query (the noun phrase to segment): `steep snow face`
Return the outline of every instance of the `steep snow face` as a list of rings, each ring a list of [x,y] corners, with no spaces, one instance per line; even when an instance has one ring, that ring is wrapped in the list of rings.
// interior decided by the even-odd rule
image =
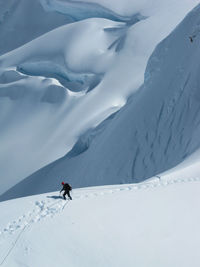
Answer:
[[[200,146],[199,134],[200,128],[199,120],[200,114],[199,103],[199,93],[200,83],[199,76],[200,70],[198,62],[199,48],[199,37],[198,33],[194,42],[190,42],[188,36],[198,29],[200,22],[198,14],[200,7],[196,7],[186,18],[172,34],[159,45],[151,57],[147,66],[145,77],[145,82],[141,92],[131,100],[123,110],[122,109],[100,136],[96,138],[87,151],[79,157],[71,159],[66,158],[60,161],[62,167],[66,162],[70,162],[66,169],[66,175],[77,177],[78,172],[82,173],[82,178],[91,182],[92,177],[94,177],[94,183],[110,183],[113,181],[122,182],[139,181],[174,166],[185,158]],[[73,164],[80,167],[68,171]],[[59,171],[56,167],[54,170]]]
[[[60,177],[66,176],[75,187],[83,186],[130,182],[133,181],[140,181],[171,168],[183,160],[200,146],[200,125],[199,120],[200,114],[199,101],[199,93],[200,83],[199,74],[200,70],[198,58],[200,54],[199,42],[200,36],[197,34],[193,42],[190,42],[188,36],[198,29],[200,23],[199,16],[200,6],[197,6],[185,19],[168,38],[161,42],[152,55],[148,63],[145,75],[145,81],[141,90],[131,98],[125,107],[121,109],[118,113],[105,124],[101,125],[93,131],[90,131],[83,135],[68,155],[37,172],[23,181],[4,195],[5,198],[16,196],[22,196],[24,193],[22,189],[28,194],[39,193],[47,191],[55,190],[61,178]]]
[[[199,254],[200,236],[199,230],[200,218],[199,211],[200,191],[200,181],[198,177],[190,175],[190,179],[173,179],[173,172],[171,172],[171,180],[146,182],[138,184],[81,189],[75,189],[72,193],[73,201],[67,202],[59,198],[59,192],[8,201],[0,203],[0,242],[1,246],[0,255],[0,265],[13,267],[22,266],[52,267],[61,266],[66,262],[67,266],[80,267],[106,266],[113,267],[136,266],[149,267],[149,263],[155,267],[181,266],[186,267],[190,266],[199,267],[200,258]]]
[[[185,15],[198,1],[170,1],[169,5],[161,3],[161,1],[151,0],[153,1],[117,1],[112,1],[104,6],[93,2],[63,1],[42,1],[42,6],[52,22],[52,28],[42,26],[43,30],[37,34],[39,35],[63,23],[62,19],[55,20],[55,26],[49,15],[54,16],[61,5],[67,19],[70,15],[79,21],[63,26],[43,35],[29,43],[0,57],[0,124],[1,130],[0,137],[0,165],[1,193],[5,192],[10,187],[40,168],[61,157],[67,153],[84,133],[98,125],[110,115],[120,109],[126,102],[128,97],[140,87],[144,80],[144,73],[148,59],[157,44],[170,33]],[[20,1],[18,8],[22,8],[21,14],[25,13],[25,2]],[[31,31],[20,43],[26,42],[31,35]],[[12,23],[11,16],[2,23]],[[13,40],[14,47],[19,46]],[[39,20],[44,20],[41,15]]]
[[[85,110],[85,104],[82,108],[82,101],[86,98],[87,102],[87,91],[91,91],[101,80],[104,72],[108,69],[114,59],[115,53],[107,48],[115,37],[108,35],[104,28],[115,26],[115,22],[106,20],[92,19],[83,22],[64,26],[41,37],[5,55],[0,58],[1,65],[0,72],[0,121],[2,130],[0,134],[1,145],[0,162],[2,182],[1,192],[9,187],[19,179],[25,177],[40,167],[45,165],[66,153],[73,146],[77,132],[88,127],[87,122],[89,119],[91,124],[96,124],[98,120],[103,120],[109,113],[114,111],[119,108],[121,104],[113,107],[110,103],[110,99],[103,104],[107,107],[107,112],[95,115],[88,109]],[[75,54],[77,49],[73,42],[85,44],[75,57]],[[74,69],[65,65],[68,61],[74,65]],[[90,47],[85,42],[85,38],[90,41]],[[93,109],[95,104],[90,103]],[[7,178],[4,184],[5,174]],[[76,61],[79,57],[79,63]],[[49,43],[48,47],[45,45]],[[91,115],[89,118],[87,114]]]

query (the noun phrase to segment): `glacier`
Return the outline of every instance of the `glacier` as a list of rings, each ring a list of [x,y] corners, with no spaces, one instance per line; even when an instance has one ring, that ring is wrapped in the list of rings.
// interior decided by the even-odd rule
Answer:
[[[66,155],[23,180],[0,197],[3,200],[15,197],[52,191],[56,190],[58,184],[61,179],[66,178],[75,187],[92,186],[106,184],[139,182],[173,167],[182,161],[199,148],[200,142],[198,137],[200,133],[199,114],[199,69],[197,57],[199,53],[198,35],[194,44],[190,42],[188,36],[199,24],[198,14],[200,6],[191,11],[187,16],[173,32],[158,45],[148,61],[145,73],[144,83],[138,91],[130,97],[125,106],[105,123],[100,124],[97,128],[87,131],[80,138],[71,151]]]
[[[101,8],[96,1],[53,1],[44,3],[51,3],[51,10],[47,10],[38,0],[29,4],[25,1],[2,3],[1,39],[5,40],[0,58],[0,144],[1,148],[0,152],[1,184],[0,195],[36,171],[62,157],[67,154],[85,133],[92,131],[107,118],[121,109],[127,102],[130,96],[140,90],[144,81],[144,73],[149,58],[158,43],[166,37],[198,2],[197,0],[179,2],[171,0],[167,3],[154,0],[148,1],[123,1],[115,5],[113,1],[101,1]],[[56,9],[61,5],[73,5],[73,11],[79,9],[83,16],[75,20],[66,15],[58,13]],[[20,14],[26,14],[29,19],[27,23],[27,30],[23,31]],[[105,10],[123,19],[117,20],[111,17],[106,17],[102,15]],[[33,25],[34,19],[34,14],[38,14],[38,23],[41,29],[36,33],[37,27]],[[9,29],[11,24],[16,25],[16,34],[9,34]],[[101,9],[100,15],[97,19],[95,16],[97,8]],[[86,17],[87,8],[90,12],[90,18]],[[47,14],[47,22],[43,20]],[[31,10],[33,15],[29,16]]]
[[[100,0],[10,0],[0,2],[0,265],[9,267],[28,266],[47,267],[65,265],[72,267],[117,267],[150,267],[178,267],[199,266],[200,259],[199,254],[200,237],[199,232],[200,139],[200,103],[199,52],[200,34],[200,0]],[[62,180],[72,185],[72,200],[64,200],[60,191]]]

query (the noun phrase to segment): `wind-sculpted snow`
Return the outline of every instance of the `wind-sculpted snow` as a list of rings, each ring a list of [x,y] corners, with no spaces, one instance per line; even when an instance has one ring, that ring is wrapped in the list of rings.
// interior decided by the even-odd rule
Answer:
[[[37,169],[64,155],[74,144],[78,136],[90,128],[95,126],[108,116],[117,110],[125,103],[124,100],[107,97],[107,103],[99,90],[92,95],[91,93],[102,81],[106,72],[109,70],[118,55],[115,49],[110,48],[115,41],[126,33],[132,27],[103,19],[91,19],[61,27],[36,39],[29,43],[0,57],[0,95],[2,104],[1,109],[2,111],[0,121],[2,126],[7,125],[1,135],[2,146],[6,149],[0,157],[0,164],[2,168],[1,176],[7,176],[6,186],[10,186],[14,174],[15,182],[36,170],[34,166],[38,165]],[[47,146],[48,140],[43,142],[45,151],[41,150],[41,155],[33,160],[34,164],[29,165],[26,161],[31,160],[27,154],[30,150],[33,157],[36,151],[38,138],[37,134],[33,137],[35,130],[31,130],[31,135],[27,134],[26,121],[33,120],[32,127],[34,129],[40,127],[39,132],[43,132],[43,135],[52,136],[50,143],[54,141],[57,152],[51,152],[51,148]],[[17,152],[22,148],[23,154],[15,159],[13,164],[14,168],[7,171],[8,166],[6,163],[10,153],[10,149]],[[57,123],[53,126],[54,119],[52,120],[49,133],[46,121],[50,110],[54,110],[55,116]],[[28,141],[14,142],[14,139],[22,135],[32,136],[34,140],[34,149],[32,149],[32,142]],[[15,126],[15,137],[11,134],[14,144],[13,146],[8,146],[6,139],[6,128],[9,133]],[[15,121],[23,118],[22,126],[20,122],[17,126],[13,120],[7,119],[15,113]],[[25,117],[20,115],[19,106],[24,108]],[[50,108],[42,103],[56,104],[56,107]],[[38,105],[37,112],[31,112],[31,107]],[[99,101],[99,110],[95,111],[98,105],[94,105],[95,99]],[[81,120],[81,123],[74,125],[74,122]],[[8,102],[8,99],[18,102]],[[43,156],[46,150],[48,156]],[[110,93],[105,87],[106,94]],[[40,143],[38,149],[42,149]],[[59,140],[60,146],[56,140]],[[61,104],[60,108],[57,104]],[[38,120],[36,116],[40,116]]]
[[[20,74],[21,73],[14,71],[16,70],[6,70],[8,71],[3,71],[5,72],[1,73],[0,78],[0,83],[3,84],[11,83],[25,78],[25,76]]]
[[[102,74],[84,73],[78,73],[70,71],[67,67],[63,67],[50,61],[38,61],[40,62],[21,63],[17,68],[18,71],[27,75],[38,76],[42,76],[57,79],[60,83],[61,84],[72,91],[85,91],[83,90],[89,91],[91,90],[98,85],[102,78]]]
[[[23,72],[38,76],[46,75],[51,76],[56,75],[60,76],[69,81],[77,80],[78,82],[82,82],[86,79],[85,76],[91,76],[95,74],[102,74],[108,69],[116,55],[112,51],[108,51],[109,46],[117,39],[119,38],[122,33],[120,32],[113,34],[103,29],[116,28],[118,29],[119,23],[117,23],[103,19],[91,19],[83,22],[79,22],[61,27],[42,36],[23,46],[0,57],[0,68],[16,67]],[[121,27],[126,30],[126,26],[121,23]]]
[[[74,98],[78,98],[78,96],[69,95],[71,92],[57,83],[56,80],[39,77],[32,77],[21,74],[14,70],[9,70],[0,74],[0,121],[1,129],[0,133],[1,139],[0,167],[3,177],[5,173],[9,174],[5,184],[1,179],[1,190],[14,183],[11,178],[15,173],[17,180],[19,177],[16,171],[20,169],[22,173],[25,171],[24,175],[30,167],[23,155],[30,152],[30,146],[31,148],[31,154],[34,158],[38,152],[38,145],[41,146],[46,143],[52,134],[52,130],[56,128],[52,125],[57,122],[57,116],[62,116],[63,106],[67,100],[68,108],[73,106]],[[27,165],[25,169],[21,166],[20,161]],[[44,131],[43,125],[47,125],[48,131]],[[33,139],[35,140],[35,144],[33,148],[31,144]],[[37,143],[37,140],[43,140],[42,143]],[[26,135],[22,134],[28,130]],[[12,169],[11,166],[9,162],[12,162]],[[33,159],[32,163],[36,161]],[[51,121],[49,118],[50,115]]]
[[[67,15],[71,17],[76,21],[77,21],[90,18],[103,18],[115,21],[121,22],[125,22],[129,23],[134,24],[145,18],[145,17],[139,14],[136,14],[131,17],[127,16],[122,16],[106,8],[101,5],[96,3],[84,2],[67,0],[65,1],[53,0],[55,1],[44,0],[40,0],[41,3],[46,11],[56,11],[62,14],[63,14]]]
[[[125,16],[118,14],[107,8],[106,8],[99,4],[74,1],[60,1],[54,0],[50,1],[42,0],[27,1],[19,0],[20,1],[11,0],[9,1],[1,1],[0,6],[0,55],[23,45],[28,42],[57,27],[77,21],[89,18],[106,18],[114,21],[125,22],[128,24],[134,24],[147,17],[137,13],[131,16]],[[24,25],[24,20],[26,23],[26,28]]]
[[[104,27],[114,27],[116,24],[105,20],[94,20],[92,21],[86,21],[82,24],[76,24],[64,26],[41,37],[7,54],[0,57],[0,111],[1,137],[1,145],[0,162],[2,179],[7,176],[7,186],[11,183],[14,175],[16,181],[21,177],[26,176],[34,171],[37,164],[40,168],[45,165],[66,153],[73,145],[74,141],[74,131],[69,131],[70,128],[74,127],[75,118],[71,118],[71,113],[73,109],[87,93],[91,92],[101,81],[104,73],[112,62],[115,55],[112,50],[107,52],[107,48],[117,36],[110,36],[103,31]],[[88,49],[86,45],[84,51],[76,51],[71,33],[75,34],[75,37],[81,42],[91,35],[91,30],[87,29],[93,29],[93,37],[90,37],[89,42],[93,42]],[[14,160],[11,170],[7,164],[10,152],[15,157],[20,149],[24,152]],[[42,154],[33,160],[34,164],[28,165],[30,150],[33,157],[37,150],[37,145]],[[48,157],[44,156],[44,152],[41,148],[41,144],[37,144],[37,140],[42,138],[35,132],[42,133],[43,139],[44,150],[48,150]],[[52,142],[56,142],[57,152],[50,152],[48,144],[50,138]],[[66,130],[62,131],[65,138],[60,138],[59,130],[63,128],[62,124]],[[10,136],[14,144],[10,146],[6,136]],[[13,141],[25,135],[27,137],[18,142]],[[49,122],[48,117],[52,110],[54,114]],[[68,67],[68,62],[72,64],[71,56],[73,57],[74,65]],[[83,120],[87,120],[88,116],[82,112]],[[83,129],[88,127],[86,123],[79,126]],[[77,121],[81,113],[77,109]],[[63,141],[58,145],[56,138]],[[35,144],[33,149],[31,139],[33,139]],[[31,129],[31,133],[26,133],[28,128]],[[79,53],[79,59],[77,63],[77,53]],[[107,112],[113,112],[112,108]],[[0,191],[5,189],[3,185]],[[27,123],[31,125],[27,128]],[[99,52],[100,47],[103,50]],[[69,50],[74,53],[68,53]],[[52,104],[55,106],[48,106]],[[90,112],[86,110],[83,112]]]
[[[86,139],[86,149],[81,150],[77,153],[76,145],[74,146],[75,156],[71,157],[68,155],[44,168],[27,178],[9,192],[8,195],[12,194],[21,196],[21,188],[25,188],[26,194],[29,190],[29,194],[45,192],[46,190],[53,191],[61,178],[59,177],[66,177],[75,187],[95,185],[119,183],[138,182],[173,167],[182,161],[193,152],[200,147],[200,127],[199,118],[200,114],[199,101],[199,89],[200,83],[199,74],[200,70],[198,56],[200,53],[199,41],[200,36],[197,36],[195,42],[191,43],[188,36],[193,30],[199,22],[199,13],[200,7],[191,12],[169,37],[159,44],[149,60],[146,71],[144,84],[140,91],[130,99],[126,106],[120,110],[112,120],[110,120],[106,127],[92,138]],[[77,147],[83,143],[78,141]]]
[[[20,72],[13,70],[9,70],[4,72],[0,75],[0,98],[8,98],[12,100],[20,100],[26,98],[30,103],[33,97],[36,102],[40,102],[42,101],[50,103],[56,103],[64,101],[68,96],[68,92],[65,88],[61,86],[56,84],[52,79],[39,78],[35,79],[27,75],[20,74]],[[34,87],[33,80],[38,83]],[[40,90],[36,87],[39,86]]]
[[[69,169],[69,175],[74,167],[75,159],[90,154],[91,147],[95,146],[99,136],[107,129],[112,120],[101,129],[103,121],[125,105],[128,98],[140,88],[144,81],[144,74],[147,62],[157,44],[171,32],[187,13],[196,4],[197,0],[188,0],[164,2],[155,0],[143,1],[103,1],[96,4],[85,1],[43,1],[43,8],[38,1],[31,2],[21,1],[1,2],[0,14],[4,14],[2,20],[3,32],[0,28],[0,39],[4,41],[4,52],[23,44],[25,45],[0,56],[0,168],[1,194],[34,172],[65,155],[72,149],[71,154],[68,154],[68,161],[74,161]],[[132,158],[135,152],[128,157],[132,164],[133,173],[138,157]],[[104,183],[103,174],[107,167],[97,179],[99,184]],[[89,175],[84,185],[90,184],[89,179],[93,180],[96,175]],[[87,176],[87,168],[85,167],[81,184]],[[23,21],[27,21],[26,30],[22,30]],[[141,148],[138,146],[136,155],[141,156]],[[16,29],[16,35],[9,31],[10,27]],[[150,139],[151,134],[147,134],[145,140]],[[111,175],[110,179],[114,184],[115,178]],[[171,143],[172,138],[168,138],[167,144]],[[100,167],[98,156],[96,165]],[[154,161],[155,154],[149,157]],[[165,146],[165,155],[169,152]],[[91,164],[87,164],[89,173]],[[66,24],[57,29],[58,25]],[[61,8],[64,14],[59,13]],[[95,128],[100,125],[97,132]],[[108,164],[113,164],[111,159]],[[65,174],[65,166],[62,173]]]

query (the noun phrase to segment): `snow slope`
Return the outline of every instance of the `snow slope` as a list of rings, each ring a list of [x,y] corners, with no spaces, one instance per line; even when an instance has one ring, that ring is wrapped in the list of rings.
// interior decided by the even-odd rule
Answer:
[[[199,1],[193,0],[171,0],[167,1],[153,0],[129,1],[102,0],[78,1],[66,0],[14,1],[0,2],[0,53],[22,46],[0,57],[0,201],[17,198],[12,200],[0,202],[0,266],[52,267],[65,265],[71,267],[133,267],[186,267],[190,266],[199,267],[200,225],[199,205],[200,199],[200,132],[199,63],[200,21],[199,17],[200,5],[190,12],[175,30],[171,32],[181,20]],[[59,186],[62,179],[72,183],[72,201],[64,201],[59,195]],[[13,31],[14,22],[17,30],[24,31],[19,37],[8,33]],[[38,22],[41,26],[38,32],[33,17],[38,11]],[[20,17],[28,19],[27,30],[23,30],[23,21]],[[49,193],[20,198],[19,197],[45,192]],[[102,185],[106,186],[80,188],[76,187]],[[24,179],[28,175],[37,170],[38,171]],[[188,37],[193,36],[193,43]],[[47,19],[45,24],[43,16]]]
[[[139,92],[130,98],[126,106],[113,116],[93,130],[85,133],[79,140],[71,151],[67,155],[42,169],[27,178],[6,192],[1,199],[8,199],[11,197],[16,197],[51,191],[54,191],[61,180],[66,177],[74,187],[90,186],[95,185],[138,182],[169,169],[175,166],[186,158],[200,146],[199,101],[199,88],[200,84],[199,75],[200,70],[199,65],[198,55],[200,55],[199,46],[199,35],[196,36],[195,42],[191,43],[188,36],[196,30],[199,26],[199,17],[200,5],[194,9],[174,31],[163,41],[157,46],[148,63],[145,74],[145,81],[143,86]]]
[[[59,26],[72,22],[72,18],[66,16],[54,11],[46,13],[39,0],[30,1],[18,0],[19,1],[11,0],[8,1],[1,1],[0,4],[0,55],[12,50],[18,47],[53,29]]]
[[[200,239],[199,230],[200,218],[199,214],[200,180],[198,176],[191,176],[187,179],[175,179],[171,171],[170,180],[158,181],[154,180],[137,184],[81,189],[73,189],[73,200],[69,202],[59,199],[57,192],[13,200],[0,203],[0,212],[1,216],[0,227],[0,265],[5,266],[53,267],[65,264],[70,267],[91,266],[120,267],[125,266],[150,267],[148,266],[161,267],[189,267],[192,261],[192,267],[198,267],[200,259],[199,252]]]
[[[173,1],[163,2],[155,0],[147,1],[118,1],[117,6],[115,1],[97,3],[80,1],[55,1],[41,1],[43,10],[37,1],[34,5],[33,12],[40,11],[38,20],[41,24],[41,31],[36,33],[34,26],[28,33],[24,33],[24,37],[18,42],[15,36],[9,34],[7,25],[12,25],[19,14],[24,14],[32,8],[22,0],[18,5],[13,2],[9,5],[3,4],[2,14],[6,14],[7,6],[10,13],[4,16],[3,23],[4,27],[3,36],[13,36],[13,47],[23,44],[32,38],[40,37],[0,57],[0,149],[1,186],[0,193],[4,192],[35,171],[61,157],[65,155],[85,132],[101,123],[107,117],[121,108],[126,102],[128,97],[140,87],[144,80],[144,73],[148,59],[158,43],[170,33],[183,18],[199,1],[195,0]],[[56,17],[59,12],[61,6],[68,24],[70,14],[74,22],[57,28],[56,27],[65,23],[65,17]],[[43,24],[43,12],[48,15],[52,23],[48,27]],[[55,15],[55,24],[52,22]],[[6,42],[10,44],[9,37]],[[11,6],[16,4],[16,9]],[[47,32],[53,28],[57,29]]]

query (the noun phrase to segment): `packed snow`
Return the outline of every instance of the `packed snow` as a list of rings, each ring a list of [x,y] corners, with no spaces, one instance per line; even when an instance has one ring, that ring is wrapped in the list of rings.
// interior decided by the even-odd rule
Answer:
[[[186,172],[189,178],[182,178],[182,168],[169,173],[170,179],[161,176],[142,183],[116,186],[108,186],[72,190],[73,201],[59,199],[59,192],[56,192],[8,201],[0,203],[1,220],[0,225],[0,265],[5,266],[36,266],[40,267],[49,266],[59,266],[64,264],[71,267],[89,266],[130,267],[135,265],[139,267],[159,266],[188,267],[192,263],[193,267],[198,267],[200,259],[198,248],[200,244],[199,225],[200,221],[199,210],[200,193],[200,180],[199,176],[192,175],[192,169],[188,167]],[[199,164],[196,169],[199,173]]]

